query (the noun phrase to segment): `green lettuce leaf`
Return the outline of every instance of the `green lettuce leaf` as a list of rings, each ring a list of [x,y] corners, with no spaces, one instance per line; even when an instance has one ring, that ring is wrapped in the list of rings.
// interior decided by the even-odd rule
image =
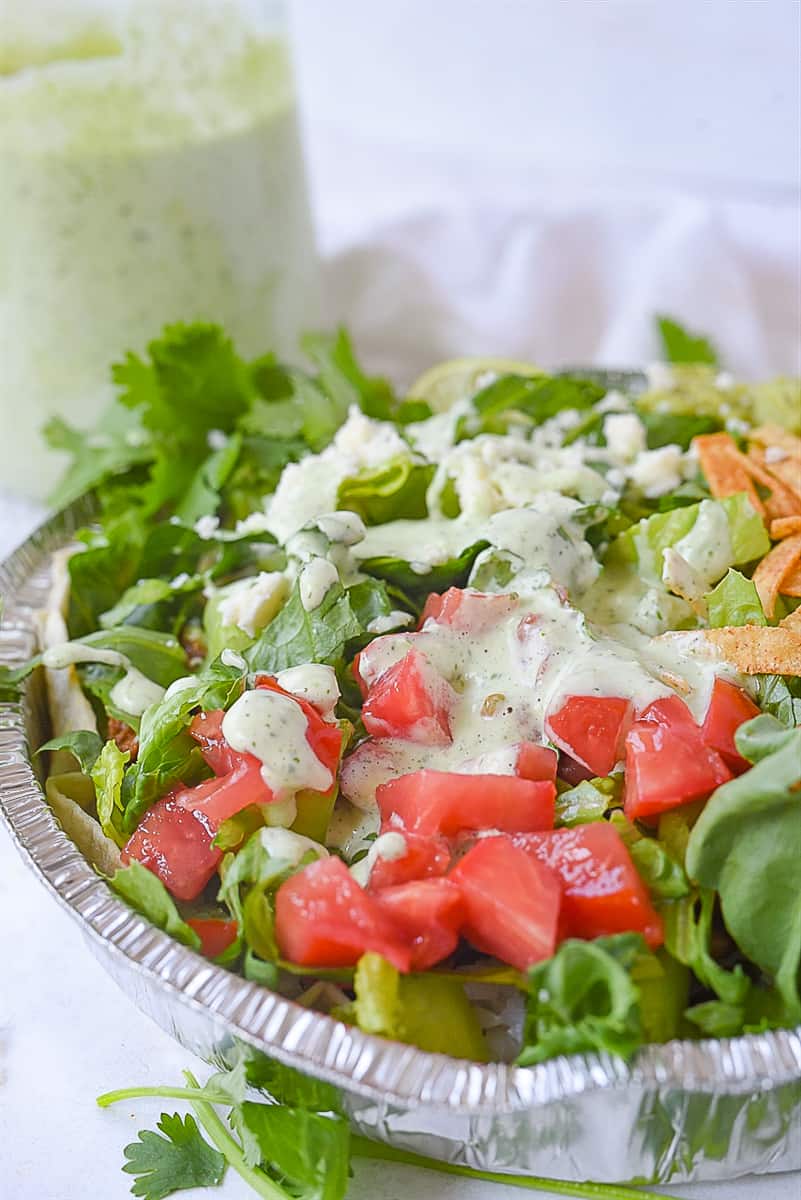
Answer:
[[[201,672],[189,683],[148,708],[142,716],[139,731],[139,750],[136,762],[126,772],[123,790],[124,814],[123,828],[130,833],[135,828],[143,811],[178,781],[189,783],[197,781],[207,771],[197,746],[184,732],[196,710],[227,709],[244,689],[245,673],[237,668],[225,665],[218,660]]]
[[[457,556],[444,562],[434,564],[424,572],[415,571],[407,560],[393,556],[377,556],[360,561],[360,569],[399,588],[406,595],[416,600],[424,599],[431,591],[440,592],[452,587],[464,587],[477,556],[491,545],[487,540],[480,540],[467,547]]]
[[[121,846],[125,844],[126,838],[121,829],[123,810],[121,795],[125,766],[131,757],[129,752],[122,752],[113,740],[108,740],[91,768],[90,775],[95,787],[97,816],[104,834]]]
[[[632,969],[639,956],[647,952],[640,934],[627,933],[598,938],[591,942],[569,939],[562,943],[553,957],[531,968],[529,972],[529,995],[522,1050],[517,1061],[521,1065],[532,1065],[557,1055],[603,1051],[628,1058],[639,1048],[644,1039],[638,987],[632,978]]]
[[[623,532],[611,542],[605,561],[611,565],[623,563],[636,563],[639,570],[645,578],[661,581],[664,550],[677,544],[691,535],[698,521],[706,514],[711,517],[714,510],[721,510],[725,516],[731,547],[731,566],[747,563],[764,556],[770,548],[770,541],[761,518],[744,492],[720,500],[706,500],[647,517]]]
[[[705,598],[708,608],[708,624],[712,628],[747,625],[766,625],[767,622],[756,587],[753,582],[731,567],[726,575]]]
[[[348,595],[338,583],[328,590],[321,604],[310,612],[303,607],[298,584],[294,589],[284,606],[247,651],[245,656],[252,671],[261,671],[273,674],[287,668],[312,662],[334,664],[343,656],[345,645],[362,633],[362,628],[354,613]]]
[[[798,867],[801,855],[801,729],[787,729],[773,717],[763,714],[741,726],[736,735],[737,750],[755,764],[751,770],[716,789],[691,832],[687,849],[687,872],[706,888],[718,890],[724,924],[743,954],[772,978],[783,1001],[788,1023],[801,1019],[801,995],[799,991],[799,965],[801,961],[801,890],[798,886]]]
[[[167,890],[159,878],[137,861],[133,861],[127,866],[119,869],[109,880],[109,886],[138,913],[180,942],[196,950],[200,949],[200,939],[196,932],[183,920]]]
[[[82,772],[88,775],[103,748],[103,740],[96,732],[87,730],[79,730],[70,732],[50,740],[36,750],[37,755],[46,751],[69,750],[77,761]]]
[[[744,1016],[744,1006],[750,984],[739,963],[731,972],[715,961],[710,948],[715,902],[715,891],[701,888],[693,890],[689,895],[663,907],[662,913],[665,927],[665,948],[675,959],[689,968],[702,985],[715,993],[720,1000],[730,1006],[740,1008],[741,1022]]]
[[[337,496],[337,508],[357,512],[368,525],[378,525],[397,519],[421,519],[427,517],[426,492],[435,472],[436,467],[413,462],[412,456],[398,456],[379,467],[368,469],[355,476],[345,479],[340,485]]]

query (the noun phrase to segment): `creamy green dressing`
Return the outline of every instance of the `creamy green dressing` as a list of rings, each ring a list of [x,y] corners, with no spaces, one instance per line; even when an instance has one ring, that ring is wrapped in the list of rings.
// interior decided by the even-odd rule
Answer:
[[[111,689],[110,696],[111,703],[121,711],[135,717],[141,716],[150,705],[158,703],[165,696],[165,689],[151,680],[135,667],[125,655],[117,651],[90,646],[76,642],[66,642],[46,649],[42,656],[43,666],[52,669],[63,669],[71,665],[86,662],[94,662],[122,669],[124,673]]]
[[[261,763],[261,776],[278,801],[293,797],[299,790],[308,789],[325,792],[333,785],[333,776],[312,751],[307,739],[308,720],[299,705],[289,697],[264,689],[253,689],[244,693],[226,713],[222,723],[222,732],[229,745],[235,750],[254,755]]]

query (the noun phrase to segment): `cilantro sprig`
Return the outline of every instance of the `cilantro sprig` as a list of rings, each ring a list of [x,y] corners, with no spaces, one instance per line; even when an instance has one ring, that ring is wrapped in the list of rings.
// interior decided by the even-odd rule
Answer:
[[[185,1100],[195,1117],[162,1114],[158,1127],[166,1137],[146,1130],[124,1150],[127,1161],[122,1170],[137,1176],[131,1192],[144,1200],[160,1200],[177,1191],[192,1187],[218,1185],[228,1167],[237,1172],[263,1200],[345,1200],[352,1158],[393,1162],[458,1177],[584,1200],[665,1200],[664,1196],[623,1185],[565,1181],[479,1170],[453,1163],[443,1162],[391,1147],[351,1133],[346,1119],[336,1109],[336,1096],[331,1089],[265,1060],[273,1104],[245,1100],[246,1072],[242,1061],[231,1071],[213,1075],[203,1087],[190,1071],[184,1071],[186,1086],[134,1087],[106,1093],[96,1099],[100,1108],[131,1099],[154,1097]],[[228,1127],[216,1110],[221,1106],[229,1108]],[[258,1069],[253,1083],[264,1083]]]

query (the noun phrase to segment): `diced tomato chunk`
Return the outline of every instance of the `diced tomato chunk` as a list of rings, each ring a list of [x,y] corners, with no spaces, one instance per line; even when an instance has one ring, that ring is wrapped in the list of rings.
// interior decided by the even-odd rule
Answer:
[[[652,702],[637,714],[637,719],[655,722],[674,729],[683,728],[698,732],[698,726],[687,704],[676,695],[672,694]]]
[[[632,718],[632,706],[629,700],[617,697],[576,695],[568,697],[560,709],[546,718],[546,730],[550,738],[562,749],[598,776],[607,776],[623,756],[624,739]]]
[[[629,819],[646,818],[692,801],[708,797],[718,786],[732,778],[732,773],[718,753],[705,744],[701,730],[694,722],[688,723],[678,709],[675,721],[654,719],[653,704],[631,728],[626,739],[624,809]]]
[[[183,789],[177,801],[186,809],[203,814],[210,827],[216,830],[221,823],[248,805],[275,801],[274,794],[262,777],[261,764],[255,756],[234,750],[224,738],[222,727],[225,714],[221,709],[199,714],[193,719],[189,732],[200,745],[203,756],[218,778],[193,789]],[[335,779],[340,756],[343,734],[338,726],[325,721],[311,705],[281,688],[272,677],[260,676],[256,683],[257,687],[278,692],[298,704],[307,720],[306,738],[312,751]]]
[[[562,935],[590,939],[600,936],[629,931],[641,932],[651,947],[662,944],[663,931],[661,918],[654,908],[647,888],[636,869],[616,828],[603,821],[593,823],[548,832],[516,835],[512,839],[515,845],[525,850],[559,874],[563,888],[562,911],[563,924]]]
[[[464,913],[464,907],[460,888],[451,880],[444,878],[430,878],[412,881],[383,889],[375,895],[381,907],[404,931],[411,941],[412,949],[411,965],[413,970],[426,970],[451,954],[457,946]]]
[[[429,745],[447,745],[451,742],[450,713],[456,695],[448,683],[420,651],[412,649],[398,662],[381,675],[370,689],[362,710],[362,720],[368,732],[376,737],[390,737],[404,739]]]
[[[760,710],[742,689],[717,676],[714,683],[711,699],[702,727],[703,738],[707,745],[718,752],[732,771],[739,775],[752,766],[737,750],[734,735],[741,724],[759,714]]]
[[[363,953],[370,951],[380,954],[404,973],[410,969],[413,954],[409,938],[372,895],[368,895],[356,882],[341,859],[333,856],[312,863],[285,881],[277,891],[275,905],[275,934],[281,953],[288,961],[305,966],[354,966]]]
[[[448,842],[442,837],[424,835],[405,831],[403,837],[406,844],[406,853],[400,858],[386,859],[379,855],[373,864],[369,879],[368,888],[372,891],[404,884],[408,882],[445,874],[450,864],[451,854]]]
[[[228,774],[205,782],[193,788],[185,788],[176,794],[176,803],[187,810],[202,816],[206,824],[215,832],[224,821],[251,804],[272,803],[275,799],[274,794],[262,777],[260,761],[250,754],[239,754],[239,761]]]
[[[558,764],[558,755],[552,748],[530,742],[523,742],[519,745],[515,769],[515,773],[522,778],[530,780],[548,780],[555,783]]]
[[[201,944],[200,952],[209,958],[216,958],[231,946],[236,939],[238,932],[238,922],[217,918],[188,918],[187,923],[200,936]]]
[[[552,956],[556,947],[562,889],[558,876],[551,870],[506,837],[490,837],[479,840],[447,876],[461,888],[465,913],[462,933],[476,948],[524,971],[534,963]]]
[[[158,876],[173,895],[180,900],[193,900],[200,894],[216,870],[222,856],[221,852],[211,846],[213,833],[206,824],[179,802],[179,791],[170,793],[155,803],[144,815],[139,825],[122,850],[122,862],[138,861]]]
[[[484,593],[470,589],[452,587],[442,594],[431,593],[427,599],[420,620],[420,629],[430,620],[437,624],[449,626],[457,631],[475,634],[484,632],[497,624],[518,606],[518,598],[511,594]]]
[[[193,719],[189,727],[189,733],[199,744],[204,760],[217,776],[225,775],[233,769],[242,756],[228,744],[222,733],[222,723],[225,713],[221,708],[207,712],[200,712]]]
[[[423,834],[441,834],[449,838],[463,831],[494,829],[511,832],[548,829],[553,826],[555,806],[555,785],[549,781],[534,781],[510,775],[476,775],[422,770],[393,779],[377,788],[376,797],[384,826],[397,823],[404,829]]]

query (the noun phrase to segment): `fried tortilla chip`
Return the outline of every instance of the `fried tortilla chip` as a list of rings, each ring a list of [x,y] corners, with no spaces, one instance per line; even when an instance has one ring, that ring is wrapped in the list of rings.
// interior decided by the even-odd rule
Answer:
[[[765,452],[752,445],[747,456],[735,449],[735,453],[750,476],[770,492],[770,497],[763,503],[764,511],[770,520],[801,513],[801,500],[787,484],[768,469],[765,460]]]
[[[782,595],[794,598],[801,597],[801,567],[796,566],[783,578],[780,589]]]
[[[757,589],[764,612],[769,619],[774,616],[776,602],[785,579],[793,570],[801,564],[801,534],[796,534],[777,543],[758,565],[753,575],[753,582]]]
[[[745,674],[775,674],[801,676],[801,634],[794,627],[745,625],[724,627],[704,631],[704,638],[717,649],[721,657]]]
[[[801,533],[801,515],[790,516],[778,518],[772,521],[770,527],[770,536],[775,541]]]
[[[697,453],[700,465],[713,497],[720,499],[746,491],[758,513],[764,514],[764,506],[755,488],[750,474],[743,462],[745,456],[741,455],[732,437],[726,432],[701,435],[693,439],[693,445]]]
[[[780,622],[780,627],[787,629],[801,634],[801,605]]]

